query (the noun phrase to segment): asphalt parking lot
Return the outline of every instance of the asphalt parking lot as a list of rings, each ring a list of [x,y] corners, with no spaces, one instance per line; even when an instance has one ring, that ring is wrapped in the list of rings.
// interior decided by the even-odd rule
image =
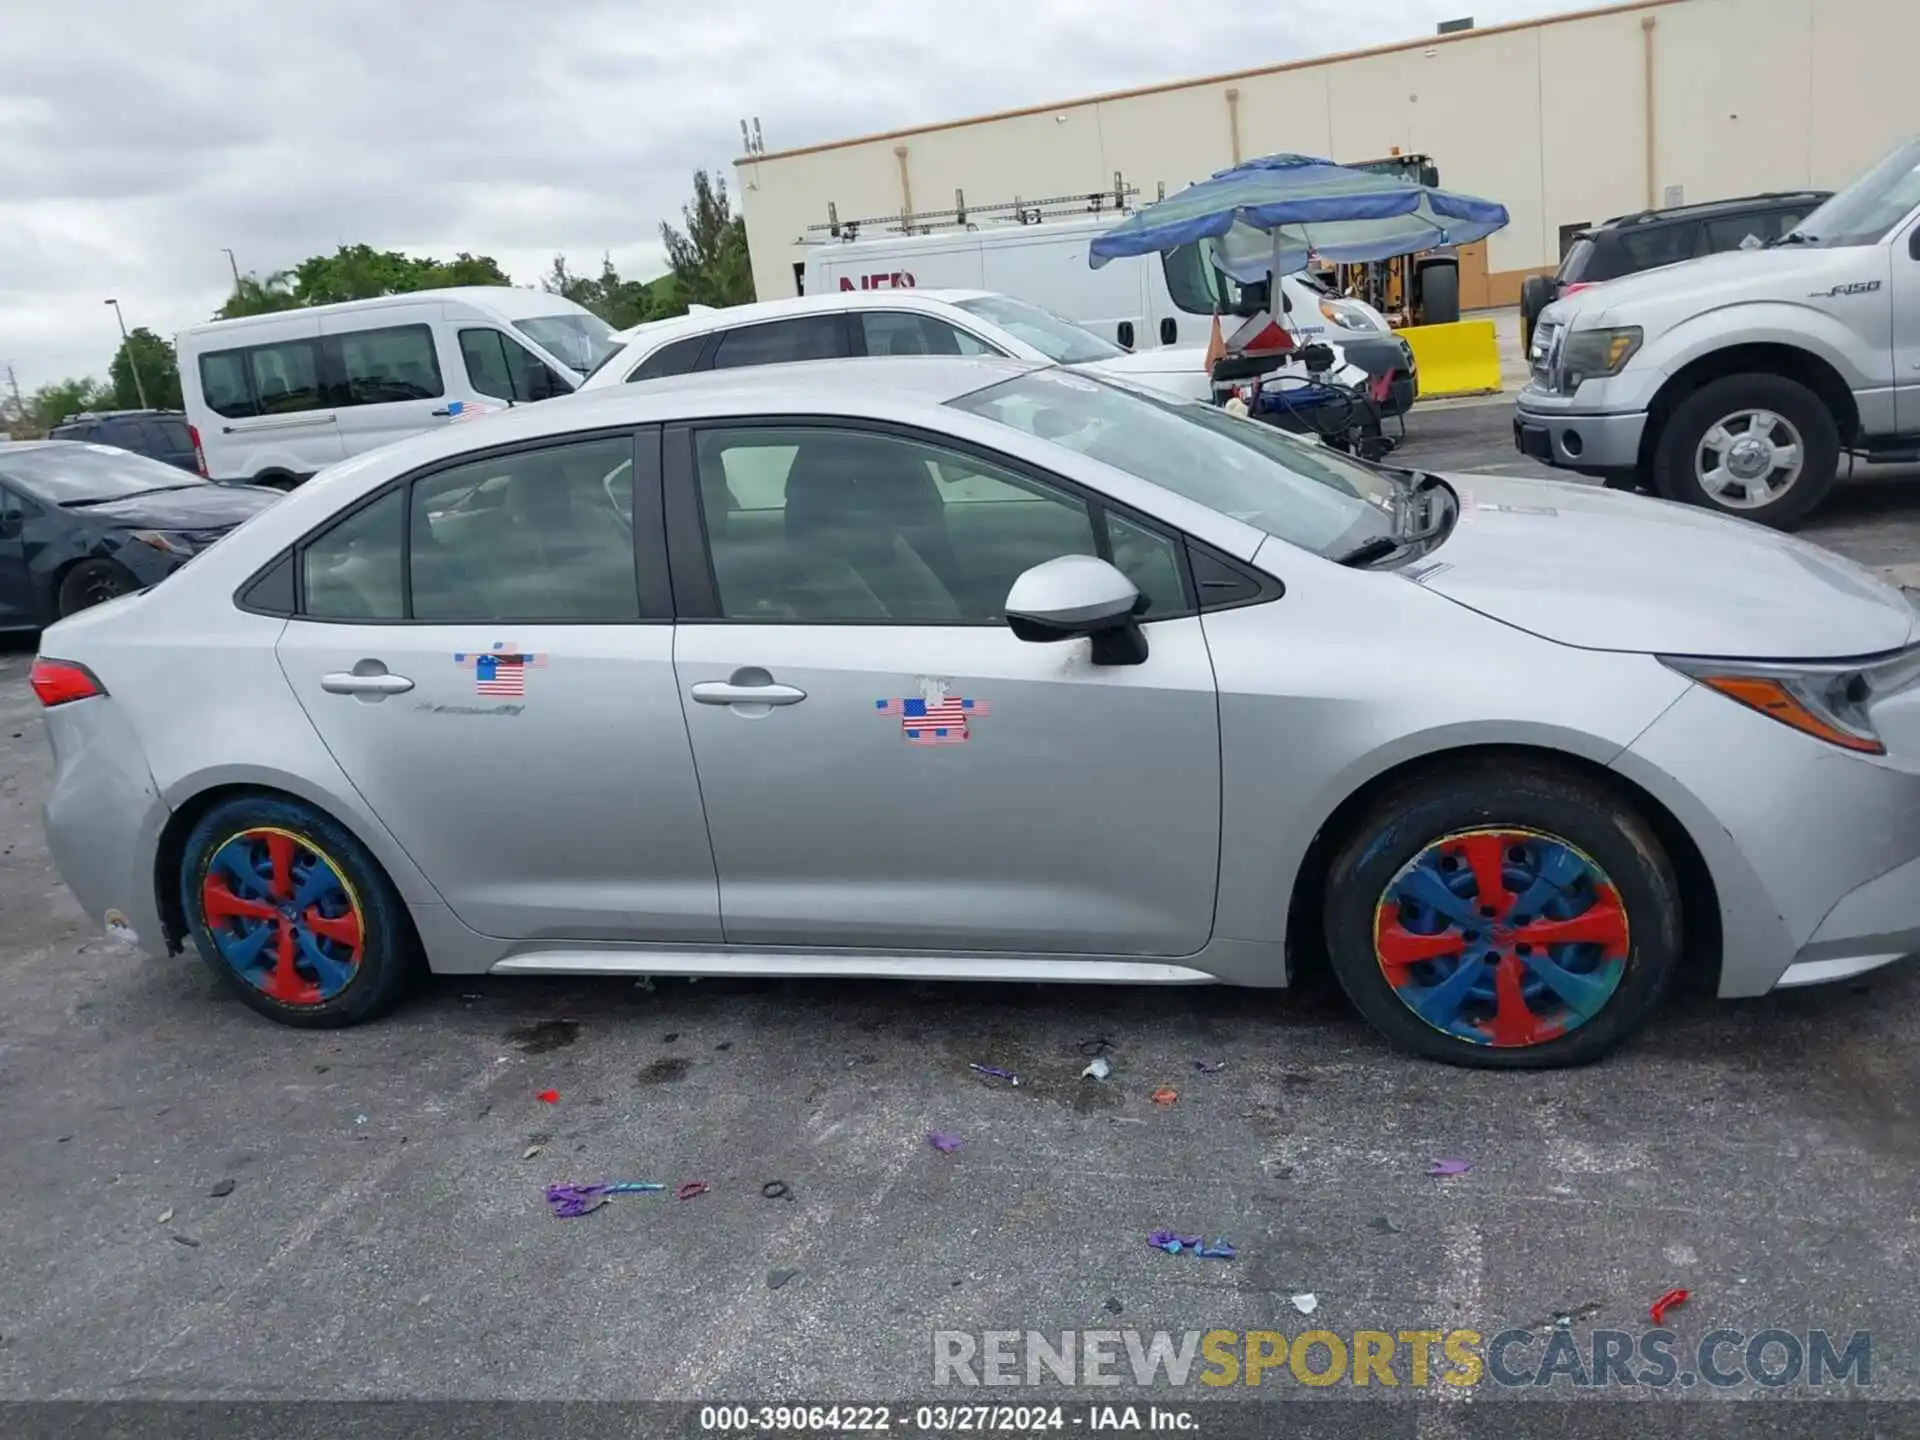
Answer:
[[[1651,1300],[1676,1286],[1692,1293],[1671,1321],[1687,1347],[1712,1329],[1871,1332],[1873,1395],[1918,1400],[1915,1167],[1920,1164],[1920,968],[1740,1003],[1677,1000],[1630,1051],[1589,1070],[1521,1077],[1448,1070],[1391,1053],[1322,983],[1294,992],[778,982],[438,981],[389,1021],[341,1034],[285,1031],[222,998],[195,958],[156,964],[98,935],[50,869],[37,814],[51,767],[21,645],[0,653],[0,1302],[0,1396],[33,1399],[568,1398],[893,1400],[931,1395],[933,1330],[1303,1330],[1296,1294],[1317,1297],[1311,1325],[1338,1333],[1374,1329],[1643,1328]],[[1920,480],[1893,477],[1849,488],[1807,533],[1874,566],[1920,562]],[[1409,462],[1515,469],[1504,405],[1418,411]],[[547,1214],[545,1184],[620,1178],[666,1182],[669,1194],[622,1198],[578,1221]],[[1158,1227],[1231,1240],[1232,1262],[1166,1255],[1145,1243]],[[1421,1433],[1474,1434],[1476,1405],[1425,1404],[1415,1413]],[[1106,1040],[1115,1073],[1104,1083],[1079,1079],[1091,1042]],[[1563,1414],[1552,1433],[1619,1433]],[[1017,1089],[971,1071],[974,1062],[1018,1072]],[[1463,1176],[1429,1176],[1438,1156],[1470,1161]],[[929,1148],[934,1128],[963,1137],[954,1155]],[[670,1187],[693,1178],[710,1192],[676,1201]],[[1824,1434],[1854,1433],[1825,1405]],[[1663,1398],[1706,1404],[1704,1384]],[[1912,1434],[1896,1413],[1876,1433]]]

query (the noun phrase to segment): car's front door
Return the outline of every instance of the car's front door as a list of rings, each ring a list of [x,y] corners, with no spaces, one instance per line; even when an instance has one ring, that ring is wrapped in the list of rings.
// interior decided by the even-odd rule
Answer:
[[[1064,483],[927,437],[828,423],[670,427],[666,445],[669,529],[679,610],[674,659],[718,870],[723,933],[732,944],[1171,957],[1198,952],[1211,935],[1218,867],[1220,758],[1214,676],[1173,537],[1103,507]],[[1018,573],[1061,554],[1106,552],[1148,596],[1149,659],[1139,666],[1094,666],[1085,640],[1049,645],[1020,642],[1004,625],[1003,600]]]
[[[675,677],[658,477],[658,430],[521,446],[427,470],[352,511],[302,546],[300,607],[278,645],[283,671],[317,730],[354,785],[463,922],[485,934],[520,939],[698,942],[719,940],[714,871]]]

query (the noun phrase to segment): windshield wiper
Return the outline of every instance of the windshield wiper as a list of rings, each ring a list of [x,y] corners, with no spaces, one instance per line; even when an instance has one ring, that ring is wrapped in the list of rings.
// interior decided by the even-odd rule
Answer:
[[[59,502],[61,507],[69,509],[82,508],[134,498],[140,498],[154,494],[195,488],[208,482],[203,481],[155,487],[126,494],[88,498]]]
[[[1402,542],[1394,538],[1386,536],[1376,536],[1362,542],[1343,553],[1334,557],[1335,563],[1345,566],[1356,567],[1365,565],[1394,553],[1401,548]]]
[[[1817,243],[1817,237],[1797,229],[1788,233],[1765,242],[1764,248],[1774,248],[1792,245]]]

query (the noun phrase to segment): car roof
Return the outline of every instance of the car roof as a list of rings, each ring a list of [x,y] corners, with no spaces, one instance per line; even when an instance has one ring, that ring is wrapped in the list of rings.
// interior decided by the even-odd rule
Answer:
[[[1581,233],[1594,234],[1621,228],[1674,223],[1778,207],[1796,203],[1819,203],[1830,197],[1830,191],[1805,191],[1773,192],[1673,207],[1643,210],[1609,218]]]
[[[377,312],[382,310],[418,304],[461,302],[491,309],[511,320],[585,315],[590,313],[561,296],[549,292],[508,285],[502,286],[461,286],[419,290],[315,306],[300,306],[253,315],[209,321],[183,328],[179,334],[197,336],[269,324],[273,322]]]
[[[958,288],[837,291],[723,307],[645,323],[620,333],[623,343],[669,338],[814,313],[838,313],[870,309],[928,309],[992,295],[990,291]]]

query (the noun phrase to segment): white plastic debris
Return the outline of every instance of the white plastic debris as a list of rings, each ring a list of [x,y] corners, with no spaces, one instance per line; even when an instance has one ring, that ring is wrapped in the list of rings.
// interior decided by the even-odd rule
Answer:
[[[157,1221],[158,1224],[164,1225],[170,1222],[173,1218],[175,1214],[175,1210],[170,1207],[160,1214]]]
[[[1316,1311],[1318,1305],[1316,1294],[1309,1292],[1304,1292],[1290,1297],[1292,1304],[1297,1311],[1304,1315],[1310,1315]]]
[[[1112,1068],[1105,1055],[1094,1058],[1080,1073],[1082,1078],[1092,1078],[1096,1080],[1105,1080],[1112,1074]]]

